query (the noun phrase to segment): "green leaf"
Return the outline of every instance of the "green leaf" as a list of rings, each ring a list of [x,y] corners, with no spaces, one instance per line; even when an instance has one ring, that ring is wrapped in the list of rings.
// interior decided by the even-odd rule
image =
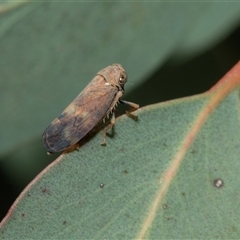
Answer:
[[[209,91],[200,95],[148,106],[136,111],[140,121],[136,122],[126,116],[117,119],[114,138],[108,139],[106,147],[99,146],[103,136],[99,133],[81,146],[81,150],[62,155],[42,172],[37,177],[23,192],[10,210],[1,227],[1,239],[22,239],[26,238],[41,239],[132,239],[137,238],[160,239],[213,239],[217,238],[228,239],[238,238],[240,233],[239,186],[238,182],[240,163],[239,159],[240,149],[239,102],[240,62],[214,87]]]

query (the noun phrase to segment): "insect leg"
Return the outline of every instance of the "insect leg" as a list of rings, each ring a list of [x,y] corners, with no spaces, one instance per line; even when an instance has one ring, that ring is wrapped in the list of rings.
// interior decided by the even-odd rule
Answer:
[[[127,115],[135,120],[139,119],[137,118],[139,117],[131,113],[134,111],[138,109],[139,107],[139,105],[135,103],[126,101],[124,100],[119,100],[120,103],[130,106],[130,109],[126,111],[126,113]]]
[[[109,125],[104,129],[104,134],[103,132],[104,137],[103,135],[103,140],[101,144],[103,146],[107,145],[106,144],[106,135],[109,130],[112,129],[113,125],[114,127],[115,121],[115,116],[114,112],[113,112],[111,117]]]

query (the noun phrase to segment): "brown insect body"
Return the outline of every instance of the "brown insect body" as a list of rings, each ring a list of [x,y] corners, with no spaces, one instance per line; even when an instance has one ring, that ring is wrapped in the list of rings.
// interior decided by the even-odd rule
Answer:
[[[124,85],[127,80],[126,72],[120,64],[113,64],[99,71],[93,79],[87,86],[68,107],[64,110],[62,114],[51,123],[46,129],[43,134],[43,143],[48,152],[58,152],[63,151],[75,144],[94,128],[98,123],[114,111],[116,105],[119,101],[124,92]],[[138,108],[138,104],[134,104],[133,108]],[[122,101],[122,103],[131,104],[131,103]]]

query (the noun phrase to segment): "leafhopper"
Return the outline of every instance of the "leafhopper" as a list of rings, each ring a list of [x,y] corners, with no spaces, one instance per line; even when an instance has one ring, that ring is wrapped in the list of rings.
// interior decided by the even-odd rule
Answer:
[[[131,117],[138,118],[131,113],[140,107],[139,105],[134,103],[122,100],[121,99],[124,93],[124,86],[127,81],[127,74],[123,67],[119,64],[113,64],[98,72],[96,76],[92,80],[86,87],[67,108],[63,111],[61,115],[52,122],[45,130],[43,134],[43,140],[44,146],[50,155],[52,152],[61,152],[71,148],[75,145],[99,123],[109,117],[110,117],[109,125],[105,128],[102,145],[106,145],[106,133],[115,125],[115,110],[118,103],[129,105],[131,110],[125,112]]]

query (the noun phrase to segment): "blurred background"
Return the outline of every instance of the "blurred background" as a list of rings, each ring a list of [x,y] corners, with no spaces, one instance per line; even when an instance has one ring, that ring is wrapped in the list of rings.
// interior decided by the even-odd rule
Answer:
[[[139,103],[141,107],[146,105],[202,93],[210,88],[231,68],[239,61],[240,51],[240,3],[226,2],[146,2],[93,2],[47,2],[39,3],[30,1],[10,2],[6,2],[0,4],[0,132],[0,220],[4,217],[9,208],[26,185],[45,167],[59,155],[47,156],[42,144],[41,134],[44,130],[65,108],[91,80],[99,70],[113,63],[121,63],[128,73],[128,82],[125,88],[125,94],[123,99]]]

